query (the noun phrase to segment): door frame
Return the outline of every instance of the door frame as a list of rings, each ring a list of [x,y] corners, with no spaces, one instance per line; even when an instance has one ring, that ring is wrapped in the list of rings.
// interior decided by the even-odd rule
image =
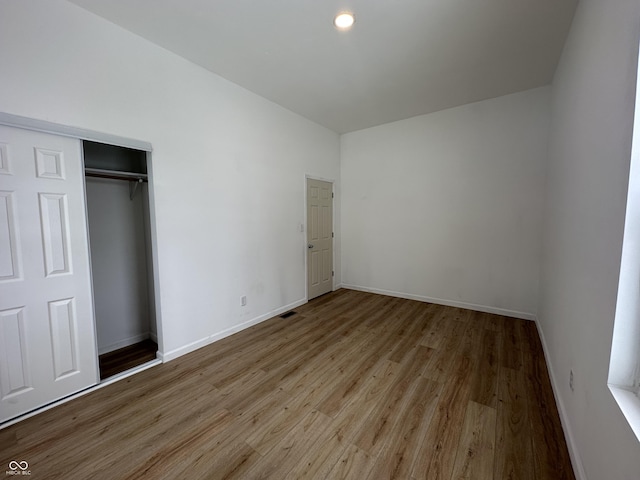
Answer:
[[[60,136],[74,138],[80,140],[86,140],[139,150],[146,152],[148,183],[150,235],[152,254],[153,284],[155,314],[158,349],[158,358],[162,361],[164,349],[160,294],[157,228],[156,218],[154,178],[152,156],[153,149],[151,143],[147,142],[94,131],[16,115],[0,112],[0,125],[47,133]],[[83,183],[85,198],[86,206],[86,187]],[[94,328],[97,328],[94,312]],[[93,300],[93,279],[91,287]],[[89,242],[88,235],[88,228],[87,226],[87,242]],[[92,303],[92,310],[96,307]],[[88,226],[88,217],[85,220]],[[97,345],[97,336],[95,340]]]
[[[331,183],[332,187],[332,231],[334,235],[332,239],[332,269],[334,273],[332,276],[332,291],[336,290],[335,276],[336,264],[336,250],[335,245],[336,231],[335,227],[336,223],[336,205],[335,180],[319,176],[309,174],[305,174],[304,179],[304,186],[303,190],[304,194],[303,205],[304,211],[303,236],[303,241],[302,246],[304,254],[304,262],[305,294],[304,298],[307,303],[309,301],[308,284],[308,267],[307,242],[308,229],[307,206],[307,179],[316,180]]]

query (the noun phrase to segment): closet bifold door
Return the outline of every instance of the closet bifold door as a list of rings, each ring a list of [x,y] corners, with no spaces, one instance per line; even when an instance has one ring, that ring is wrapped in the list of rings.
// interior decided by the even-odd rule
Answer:
[[[93,305],[90,276],[83,169],[80,140],[0,125],[0,422],[6,421],[97,384],[98,376]]]

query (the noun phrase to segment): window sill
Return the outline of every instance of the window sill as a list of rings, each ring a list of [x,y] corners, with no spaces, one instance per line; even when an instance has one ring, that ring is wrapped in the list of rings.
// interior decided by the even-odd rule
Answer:
[[[634,392],[609,384],[609,388],[611,392],[631,427],[637,438],[640,442],[640,398]]]

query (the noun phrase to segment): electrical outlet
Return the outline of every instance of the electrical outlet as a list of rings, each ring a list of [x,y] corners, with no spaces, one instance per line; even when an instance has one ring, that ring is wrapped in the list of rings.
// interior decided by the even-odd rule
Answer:
[[[245,296],[241,296],[241,306],[246,306],[247,304],[247,297]]]
[[[569,384],[571,391],[574,391],[574,374],[572,368],[570,371],[569,382]]]

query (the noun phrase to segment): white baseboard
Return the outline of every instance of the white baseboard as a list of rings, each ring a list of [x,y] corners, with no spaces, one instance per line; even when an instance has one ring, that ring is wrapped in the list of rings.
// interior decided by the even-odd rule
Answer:
[[[75,393],[1,424],[0,429],[3,429],[21,421],[79,397],[87,394],[159,364],[172,360],[221,339],[293,309],[308,302],[306,299],[301,299],[240,324],[225,330],[166,353],[157,352],[157,359],[130,370],[117,375],[88,388]],[[102,348],[105,352],[112,351],[153,337],[157,344],[157,337],[151,333],[145,333]]]
[[[457,301],[443,299],[386,290],[345,284],[341,284],[342,288],[384,295],[413,300],[466,309],[516,318],[534,321],[536,317],[535,314],[487,306]]]
[[[307,299],[302,299],[266,313],[252,319],[219,332],[195,341],[179,348],[166,352],[158,352],[158,356],[164,363],[174,359],[203,347],[245,329],[286,312],[306,303]]]
[[[535,321],[538,333],[540,338],[547,367],[552,386],[552,389],[558,410],[564,434],[575,475],[577,480],[588,480],[584,469],[580,454],[571,429],[566,409],[559,394],[559,384],[552,365],[548,351],[547,344],[543,332],[536,317]]]
[[[345,284],[340,284],[341,288],[349,289],[385,295],[443,305],[450,306],[523,319],[534,321],[542,344],[545,360],[549,374],[555,399],[568,448],[576,480],[587,480],[587,478],[575,440],[569,425],[567,413],[563,403],[558,393],[558,389],[559,385],[549,357],[546,340],[535,315],[530,313],[509,310],[493,307],[429,297],[379,289],[358,286]]]
[[[141,334],[130,337],[108,345],[98,347],[98,354],[100,355],[114,351],[143,341],[150,338],[150,332],[146,332]]]

